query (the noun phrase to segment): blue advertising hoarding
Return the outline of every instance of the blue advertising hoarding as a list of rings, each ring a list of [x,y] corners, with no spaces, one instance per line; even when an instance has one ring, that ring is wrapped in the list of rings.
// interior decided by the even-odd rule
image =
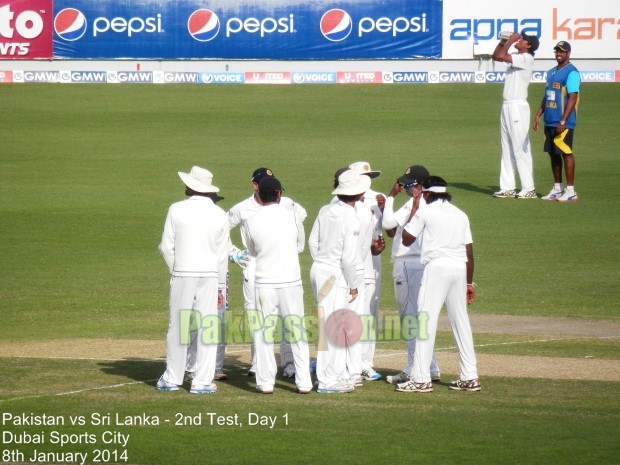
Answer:
[[[220,0],[204,1],[118,0],[55,0],[53,45],[54,59],[218,59],[305,60],[442,58],[442,0],[373,0],[330,2],[306,0],[261,0],[234,2]]]

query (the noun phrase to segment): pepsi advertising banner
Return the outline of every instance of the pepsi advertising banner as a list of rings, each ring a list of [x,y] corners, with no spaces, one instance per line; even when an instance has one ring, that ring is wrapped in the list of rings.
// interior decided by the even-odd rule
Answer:
[[[282,60],[393,59],[442,58],[442,0],[354,0],[329,2],[306,0],[261,0],[234,2],[227,0],[183,1],[139,0],[55,0],[53,4],[53,50],[55,59],[229,59]]]

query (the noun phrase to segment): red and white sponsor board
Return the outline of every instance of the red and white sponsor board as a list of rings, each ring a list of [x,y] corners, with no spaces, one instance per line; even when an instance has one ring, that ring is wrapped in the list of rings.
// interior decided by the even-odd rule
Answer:
[[[52,0],[0,0],[0,59],[51,59],[53,55],[52,28],[52,17],[53,13]]]
[[[378,84],[383,82],[383,73],[380,71],[365,71],[357,72],[348,71],[344,72],[337,72],[337,84]]]
[[[245,84],[291,84],[291,72],[245,72]]]

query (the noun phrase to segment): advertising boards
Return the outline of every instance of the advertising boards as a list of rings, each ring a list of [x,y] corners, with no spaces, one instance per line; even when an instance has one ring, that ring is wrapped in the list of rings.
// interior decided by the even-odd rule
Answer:
[[[101,0],[96,2],[75,0],[54,0],[54,57],[65,59],[239,59],[284,60],[388,59],[441,58],[442,0],[426,0],[344,1],[329,3],[308,1],[258,0],[250,2],[204,1],[163,2],[158,0]]]

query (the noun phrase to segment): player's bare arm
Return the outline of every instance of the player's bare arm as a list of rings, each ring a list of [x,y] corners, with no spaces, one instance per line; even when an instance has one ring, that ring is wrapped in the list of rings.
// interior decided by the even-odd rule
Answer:
[[[493,60],[503,62],[512,63],[512,57],[509,52],[509,50],[512,46],[515,43],[521,38],[520,34],[515,32],[507,39],[502,38],[496,47],[494,51],[492,56]]]
[[[574,109],[578,99],[578,93],[568,93],[568,100],[561,119],[560,123],[567,120]],[[562,124],[558,124],[555,131],[559,134],[563,132],[566,127]]]
[[[402,244],[405,246],[409,246],[413,244],[417,238],[412,235],[405,229],[403,229],[402,236]]]
[[[372,255],[379,255],[382,253],[385,248],[385,241],[382,236],[379,236],[375,241],[374,239],[371,245],[371,251]]]
[[[466,245],[466,254],[467,258],[466,269],[467,284],[466,289],[466,296],[467,304],[471,304],[475,299],[475,290],[473,281],[474,269],[474,261],[473,248],[471,243]]]

